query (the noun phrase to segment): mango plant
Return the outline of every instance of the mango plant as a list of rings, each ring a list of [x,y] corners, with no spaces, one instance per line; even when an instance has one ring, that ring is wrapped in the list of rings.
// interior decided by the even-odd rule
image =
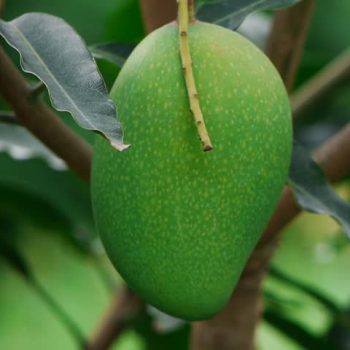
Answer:
[[[102,249],[125,284],[116,293],[116,301],[93,336],[85,335],[40,284],[19,248],[18,234],[12,239],[1,233],[1,257],[23,275],[75,339],[78,347],[90,349],[106,349],[118,340],[124,329],[133,329],[143,335],[149,348],[253,349],[255,331],[261,313],[260,300],[264,296],[266,303],[264,320],[305,348],[314,349],[336,347],[342,350],[343,342],[334,341],[339,319],[347,312],[320,292],[272,268],[269,277],[301,291],[318,302],[332,314],[334,325],[325,336],[319,337],[302,330],[280,311],[290,303],[267,291],[261,294],[261,285],[277,242],[279,232],[300,210],[327,215],[336,220],[346,237],[350,237],[350,207],[328,182],[343,180],[349,169],[349,127],[344,128],[313,155],[293,137],[293,116],[296,110],[307,112],[310,104],[326,91],[344,82],[343,74],[325,69],[316,78],[318,83],[305,81],[298,95],[291,92],[313,8],[312,0],[239,0],[195,1],[179,0],[177,14],[173,11],[175,0],[153,2],[145,0],[141,3],[147,28],[155,29],[140,41],[121,42],[115,41],[87,44],[73,27],[60,17],[42,12],[29,12],[8,20],[0,19],[0,33],[7,46],[0,49],[0,92],[9,107],[0,113],[0,146],[13,156],[18,145],[27,150],[27,158],[38,157],[45,159],[51,172],[60,172],[67,167],[88,183],[90,190],[57,175],[47,186],[61,186],[57,194],[41,189],[41,196],[59,211],[70,228],[70,242],[100,267]],[[275,15],[264,52],[237,31],[248,15],[261,12]],[[163,340],[153,327],[166,328],[169,323],[171,331],[181,335],[181,342],[175,344],[168,334]],[[37,191],[40,185],[34,175],[29,181],[16,180],[23,188]],[[109,92],[102,73],[111,69],[117,77]],[[115,284],[104,267],[100,272],[108,290],[115,290]],[[18,231],[5,211],[2,230]],[[343,60],[335,68],[349,74],[349,61]],[[74,197],[81,202],[71,212]],[[310,101],[303,102],[300,94],[309,96]],[[189,324],[192,328],[190,346],[188,341]],[[19,73],[18,67],[28,74],[26,79]],[[129,8],[138,9],[137,4],[130,1]],[[166,2],[170,11],[160,11]],[[64,191],[76,194],[64,197]]]

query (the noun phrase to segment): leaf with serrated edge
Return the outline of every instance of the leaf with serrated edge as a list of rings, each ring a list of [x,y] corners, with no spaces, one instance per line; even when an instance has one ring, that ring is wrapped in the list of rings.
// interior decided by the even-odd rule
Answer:
[[[321,169],[302,146],[295,142],[294,144],[292,161],[289,176],[289,182],[299,205],[305,210],[310,212],[330,215],[341,224],[347,237],[350,238],[350,205],[340,198],[327,181]]]
[[[54,16],[42,13],[28,13],[8,22],[0,20],[0,33],[8,43],[20,53],[22,69],[26,72],[33,74],[43,81],[48,88],[53,106],[58,110],[70,112],[77,123],[83,128],[99,132],[107,138],[115,148],[121,151],[129,146],[123,143],[123,134],[121,125],[117,118],[116,108],[113,102],[109,97],[105,84],[93,58],[80,36],[63,20]]]
[[[274,9],[288,7],[295,4],[301,0],[238,0],[234,1],[230,0],[204,0],[199,2],[196,11],[198,19],[220,25],[234,30],[238,28],[246,17],[250,14],[257,11],[270,9]]]

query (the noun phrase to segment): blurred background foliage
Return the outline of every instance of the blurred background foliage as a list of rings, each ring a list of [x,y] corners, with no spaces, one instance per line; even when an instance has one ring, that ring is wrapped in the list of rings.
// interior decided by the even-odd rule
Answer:
[[[114,291],[123,283],[110,264],[96,235],[93,223],[88,186],[65,168],[64,164],[27,133],[18,127],[0,126],[0,349],[77,349],[79,343],[92,332],[110,301]],[[264,285],[265,315],[258,334],[258,350],[281,349],[350,349],[350,285],[348,274],[350,263],[350,247],[340,229],[329,217],[308,214],[302,214],[287,228]],[[59,1],[41,0],[8,0],[2,17],[11,19],[27,12],[46,12],[63,18],[74,27],[89,45],[104,42],[137,43],[144,35],[138,0],[63,0]],[[317,0],[315,13],[297,81],[297,86],[301,85],[337,56],[350,46],[350,2],[346,0]],[[171,349],[185,349],[188,341],[189,326],[153,312],[142,314],[120,338],[113,348],[118,350]],[[350,120],[350,84],[348,80],[320,103],[307,110],[297,123],[296,136],[306,146],[313,149]],[[241,32],[262,46],[271,21],[270,14],[254,14],[242,25]],[[109,88],[118,73],[118,68],[107,62],[97,62]],[[350,200],[350,182],[346,180],[336,188],[344,199]],[[72,120],[61,113],[62,119],[89,141],[93,143],[93,136],[77,128]],[[17,53],[6,47],[12,58],[18,63]],[[8,108],[0,99],[0,109]]]

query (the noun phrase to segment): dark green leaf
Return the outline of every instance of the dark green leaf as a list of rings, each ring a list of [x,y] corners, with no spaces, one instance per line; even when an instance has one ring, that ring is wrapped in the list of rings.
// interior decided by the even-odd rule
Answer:
[[[328,333],[326,338],[330,345],[330,349],[349,350],[350,344],[350,312],[349,307],[341,313],[335,320]]]
[[[253,12],[261,10],[274,9],[288,7],[300,1],[298,0],[223,0],[201,0],[196,8],[197,16],[200,20],[217,24],[229,28],[233,30],[237,29],[246,17]]]
[[[144,341],[144,350],[164,350],[162,349],[170,350],[187,349],[188,345],[190,329],[190,323],[184,323],[175,329],[171,331],[167,332],[163,332],[157,329],[157,323],[154,323],[154,319],[150,315],[146,313],[142,313],[136,320],[134,326],[135,331],[142,336],[142,338]]]
[[[27,214],[34,218],[35,214],[41,216],[41,221],[46,220],[49,215],[47,209],[51,208],[68,222],[72,229],[65,231],[78,249],[89,253],[94,252],[95,246],[95,234],[88,186],[79,179],[73,174],[67,171],[55,171],[38,159],[24,160],[20,162],[13,160],[3,153],[0,157],[0,166],[1,170],[0,175],[0,208],[7,208],[12,205],[25,215]],[[45,203],[45,205],[38,206],[41,203]],[[43,206],[47,210],[43,211]],[[29,210],[33,208],[33,213]]]
[[[94,61],[84,42],[71,26],[61,19],[51,15],[40,13],[28,13],[8,22],[0,20],[0,33],[12,47],[16,49],[21,55],[21,65],[24,71],[35,75],[44,82],[48,88],[53,105],[57,110],[70,112],[78,124],[86,129],[100,132],[109,139],[112,145],[119,150],[125,149],[121,124],[116,118],[116,109],[114,103],[108,96],[107,89]]]
[[[2,258],[14,269],[22,276],[38,295],[46,304],[81,346],[85,344],[85,340],[80,330],[76,325],[50,294],[43,288],[32,272],[30,266],[17,246],[18,229],[15,221],[7,215],[0,213],[0,257]]]
[[[4,259],[19,273],[25,278],[28,279],[32,276],[30,269],[26,262],[21,255],[17,248],[16,243],[18,232],[16,223],[12,220],[4,213],[0,211],[0,256]]]
[[[310,212],[330,215],[341,224],[346,235],[350,238],[350,206],[338,196],[326,179],[321,169],[308,153],[306,149],[297,143],[294,143],[292,161],[289,176],[289,182],[299,205],[305,210]]]
[[[96,44],[89,47],[90,50],[93,56],[98,59],[103,59],[108,61],[116,65],[121,68],[125,62],[127,58],[135,47],[136,46],[132,44],[118,43],[99,43],[101,44]]]

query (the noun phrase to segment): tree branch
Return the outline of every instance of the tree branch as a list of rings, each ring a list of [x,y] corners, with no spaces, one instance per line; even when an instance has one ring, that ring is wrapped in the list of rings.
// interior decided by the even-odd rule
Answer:
[[[176,18],[177,6],[177,2],[174,0],[140,0],[145,27],[147,32],[150,32],[160,27],[165,24],[175,20]]]
[[[191,341],[191,350],[219,350],[239,349],[252,350],[254,346],[256,327],[260,320],[262,313],[261,284],[273,253],[277,247],[278,233],[300,210],[296,204],[289,188],[285,188],[278,207],[250,258],[233,293],[229,302],[223,310],[211,320],[193,323]],[[277,13],[267,45],[267,54],[280,73],[288,91],[291,91],[299,63],[314,5],[314,0],[305,0],[293,7]]]
[[[127,325],[125,322],[121,322],[122,317],[117,316],[123,312],[120,305],[124,305],[123,310],[128,310],[128,306],[133,309],[132,305],[141,304],[140,300],[130,290],[126,289],[122,293],[131,297],[126,297],[120,296],[120,291],[117,291],[113,297],[113,301],[106,311],[95,332],[91,339],[87,348],[89,350],[103,350],[109,348],[116,339],[122,330]],[[177,7],[176,1],[172,0],[140,0],[146,32],[150,32],[171,21],[176,19]],[[142,305],[139,310],[143,308]],[[121,300],[125,300],[122,303]]]
[[[104,316],[86,348],[86,350],[102,350],[110,348],[114,341],[121,333],[143,309],[144,305],[137,296],[127,288],[122,288],[122,290],[117,292],[117,297],[112,302],[108,309],[108,311]]]
[[[15,66],[6,54],[2,48],[0,48],[0,92],[6,100],[13,108],[19,121],[49,148],[65,161],[70,168],[86,181],[90,180],[90,171],[92,150],[90,145],[77,135],[59,119],[59,117],[45,104],[39,99],[30,98],[31,94],[31,88]]]
[[[255,330],[262,314],[261,284],[266,272],[271,258],[277,247],[281,230],[298,215],[301,210],[296,203],[290,188],[286,187],[283,192],[276,210],[246,266],[239,283],[225,309],[211,320],[197,323],[193,326],[192,343],[192,349],[253,349],[253,342]],[[350,124],[319,148],[314,155],[319,164],[323,169],[330,182],[336,182],[344,178],[350,171]]]
[[[219,348],[224,350],[226,345],[235,343],[234,338],[241,330],[247,334],[246,340],[252,339],[261,312],[260,285],[270,258],[276,246],[277,238],[277,232],[287,224],[300,210],[295,203],[290,190],[285,188],[278,207],[259,243],[251,257],[230,302],[223,312],[210,321],[201,323],[194,327],[192,342],[194,347],[199,344],[198,337],[202,334],[205,344],[201,349]],[[75,171],[85,180],[89,179],[91,156],[91,148],[60,121],[52,111],[40,101],[29,101],[28,96],[30,90],[17,70],[0,48],[0,91],[12,106],[22,123],[59,156]],[[89,346],[88,349],[105,349],[109,346],[138,309],[139,301],[129,290],[124,289],[109,309],[110,313],[106,316]],[[317,157],[331,180],[339,180],[350,168],[350,157],[344,155],[350,155],[350,127],[348,127],[330,141],[317,153]],[[143,8],[147,28],[151,30],[175,18],[176,8],[175,1],[166,0],[143,0]],[[291,89],[303,41],[302,34],[289,36],[288,55],[276,54],[280,59],[275,61],[277,66],[286,78],[286,83]],[[283,21],[277,19],[274,28],[285,28],[297,21],[297,15],[289,16],[287,12]],[[271,57],[277,46],[278,34],[271,37],[270,43]],[[306,20],[299,30],[305,37],[306,29]],[[297,43],[299,54],[294,51],[295,58],[292,51],[293,43]],[[249,350],[251,340],[243,348]],[[216,344],[223,344],[223,347],[212,347]],[[248,300],[252,306],[246,308]],[[309,1],[303,1],[304,6]],[[286,60],[290,64],[283,64]],[[244,309],[244,313],[237,312]]]
[[[68,166],[84,180],[89,182],[90,176],[92,149],[90,145],[76,134],[62,122],[56,114],[38,98],[33,98],[33,94],[40,93],[43,85],[39,83],[34,89],[28,85],[26,81],[6,54],[2,48],[0,48],[0,92],[16,113],[10,112],[0,117],[0,121],[10,121],[11,114],[16,115],[17,123],[19,122],[30,131],[49,148],[66,162]],[[111,312],[107,315],[103,322],[103,326],[100,333],[96,335],[88,346],[89,350],[101,349],[106,344],[111,344],[114,339],[120,334],[126,323],[138,308],[141,303],[127,287],[123,287],[121,291],[118,291],[118,297],[111,307]]]
[[[308,30],[314,6],[314,0],[305,0],[292,7],[284,10],[279,11],[275,17],[270,36],[267,42],[266,52],[284,80],[286,88],[290,92],[292,89],[301,57],[305,40]]]
[[[291,98],[292,109],[294,118],[298,118],[308,107],[318,101],[344,82],[350,78],[350,48],[323,69],[314,77],[295,92]]]
[[[271,236],[276,238],[277,232],[293,218],[300,210],[293,199],[291,191],[286,187],[277,210],[258,246],[252,255],[239,283],[227,307],[211,321],[198,323],[193,326],[192,345],[193,349],[225,349],[226,344],[231,350],[231,345],[236,343],[234,339],[242,332],[245,336],[246,344],[238,343],[237,348],[249,349],[252,345],[256,326],[260,319],[261,309],[260,286],[270,258],[275,248],[275,239],[266,239]],[[270,56],[275,62],[280,72],[284,75],[286,83],[291,88],[305,38],[308,24],[312,11],[312,1],[307,0],[296,8],[287,10],[277,16],[269,43]],[[176,17],[176,10],[175,1],[167,0],[141,0],[147,30],[151,31]],[[101,334],[105,328],[113,328],[113,324],[117,321],[107,317],[101,324],[97,334]],[[276,50],[284,39],[288,39],[285,52]],[[343,147],[342,143],[346,141],[348,137],[342,137],[332,142],[339,147]],[[347,164],[333,157],[333,161],[337,163],[343,171]],[[325,146],[321,154],[325,154],[334,147]],[[108,313],[113,313],[113,309],[117,309],[115,302]],[[252,312],[247,312],[241,304],[246,305],[250,302],[247,309]],[[114,337],[109,337],[111,344]],[[291,30],[294,35],[288,35]],[[166,12],[162,7],[166,7]],[[236,311],[243,310],[243,312]]]
[[[4,10],[6,1],[4,0],[0,0],[0,14],[1,16]]]

